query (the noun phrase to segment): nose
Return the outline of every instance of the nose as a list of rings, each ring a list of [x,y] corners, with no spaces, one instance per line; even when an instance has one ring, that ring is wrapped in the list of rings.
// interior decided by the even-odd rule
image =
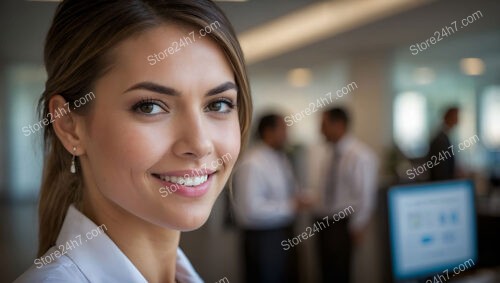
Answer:
[[[173,147],[174,154],[182,158],[185,158],[193,160],[199,160],[209,155],[213,152],[213,144],[210,136],[204,121],[203,114],[190,114],[179,118],[176,124],[177,130],[174,132],[178,133],[175,141]]]

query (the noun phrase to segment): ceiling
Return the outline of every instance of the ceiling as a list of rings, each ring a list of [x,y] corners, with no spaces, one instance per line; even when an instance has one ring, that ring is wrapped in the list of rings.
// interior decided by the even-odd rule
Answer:
[[[58,3],[54,2],[35,2],[23,0],[2,0],[0,3],[0,36],[1,40],[0,53],[0,60],[4,62],[37,62],[42,63],[42,51],[44,38],[49,28],[51,20]],[[273,0],[271,6],[269,1],[263,0],[251,0],[247,2],[220,2],[218,3],[226,13],[228,17],[232,22],[237,32],[243,31],[255,26],[273,19],[312,3],[317,2],[313,0]]]
[[[408,49],[408,54],[412,57],[409,49],[410,45],[423,41],[432,36],[434,32],[456,20],[460,20],[479,10],[483,13],[483,17],[465,28],[458,31],[452,36],[444,39],[426,52],[424,57],[430,60],[442,60],[453,59],[468,56],[483,56],[493,53],[498,56],[500,52],[500,0],[439,0],[384,19],[334,36],[307,46],[258,63],[252,66],[253,69],[268,68],[279,68],[310,67],[325,61],[325,58],[339,58],[358,55],[367,52],[389,52],[399,49]],[[236,15],[242,15],[245,6],[239,6],[240,11],[230,11]],[[236,18],[234,22],[237,26],[239,23]]]
[[[270,68],[278,68],[282,69],[319,64],[327,58],[341,58],[367,52],[388,52],[401,48],[409,48],[410,45],[429,38],[435,31],[455,20],[459,20],[481,9],[484,17],[450,37],[445,39],[439,47],[427,52],[426,56],[434,56],[438,58],[461,56],[465,54],[498,54],[500,37],[500,0],[439,0],[421,6],[336,35],[309,45],[251,65],[251,69]],[[12,62],[42,62],[42,51],[44,37],[47,31],[57,3],[35,2],[16,0],[1,0],[0,5],[0,31],[1,37],[0,60],[5,63]],[[232,22],[237,32],[241,33],[312,4],[320,2],[316,0],[251,0],[246,2],[220,2],[219,4]],[[337,1],[358,1],[356,0],[333,0]]]

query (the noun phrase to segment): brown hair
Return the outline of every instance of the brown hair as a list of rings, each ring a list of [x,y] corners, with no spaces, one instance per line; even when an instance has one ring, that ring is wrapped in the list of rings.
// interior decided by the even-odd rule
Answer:
[[[218,44],[225,54],[234,72],[238,90],[238,113],[241,130],[242,148],[246,145],[251,119],[252,105],[249,85],[242,52],[233,29],[223,12],[210,0],[183,1],[179,0],[97,0],[91,1],[65,0],[58,7],[46,39],[44,54],[44,58],[48,79],[38,107],[41,117],[47,117],[49,110],[48,104],[53,95],[60,94],[70,104],[92,91],[95,81],[107,71],[111,65],[110,52],[117,44],[133,35],[166,23],[172,23],[201,29],[215,22],[221,24],[208,35]],[[82,175],[79,169],[77,174],[71,174],[69,170],[72,156],[65,148],[57,137],[51,124],[44,129],[45,159],[39,206],[39,243],[38,256],[43,255],[55,242],[62,225],[67,210],[70,204],[80,202],[82,194]],[[91,107],[90,103],[71,111],[78,115],[85,115]]]

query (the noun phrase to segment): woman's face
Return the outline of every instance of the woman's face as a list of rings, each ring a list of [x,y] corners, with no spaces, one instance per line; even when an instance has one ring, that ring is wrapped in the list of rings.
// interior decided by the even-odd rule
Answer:
[[[91,199],[100,199],[148,222],[167,228],[186,231],[198,228],[206,221],[217,197],[222,190],[238,157],[240,146],[240,129],[237,110],[237,90],[233,72],[223,52],[208,37],[200,38],[170,54],[166,52],[167,58],[152,64],[147,57],[164,51],[194,30],[172,25],[163,25],[124,41],[112,53],[113,66],[111,70],[96,82],[92,110],[86,118],[85,133],[81,143],[86,152],[80,159],[83,169],[86,188]]]

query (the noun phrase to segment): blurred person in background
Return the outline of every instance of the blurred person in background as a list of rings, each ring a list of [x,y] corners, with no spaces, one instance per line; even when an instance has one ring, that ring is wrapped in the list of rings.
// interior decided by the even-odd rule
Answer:
[[[451,145],[450,138],[450,133],[458,123],[459,111],[459,107],[450,107],[444,113],[441,127],[438,132],[431,141],[429,147],[428,160],[440,163],[429,169],[429,177],[431,181],[447,180],[456,178],[458,176],[456,168],[456,160],[450,149]]]
[[[378,159],[371,149],[349,133],[349,115],[343,108],[334,108],[324,112],[322,117],[321,132],[326,139],[330,150],[326,158],[324,174],[324,182],[319,189],[319,201],[314,213],[315,217],[315,223],[324,222],[326,229],[322,229],[316,238],[322,278],[322,282],[346,283],[350,281],[351,258],[353,245],[361,243],[374,209],[377,186]],[[333,215],[337,214],[342,210],[347,217],[334,219]],[[351,214],[344,212],[351,206],[353,210]],[[330,221],[327,226],[325,221]]]
[[[297,263],[295,249],[284,250],[281,242],[293,237],[293,225],[296,213],[302,205],[296,196],[297,188],[291,165],[284,151],[287,138],[287,127],[282,116],[272,113],[263,116],[258,123],[258,137],[260,141],[243,156],[241,163],[235,171],[234,182],[235,204],[234,208],[237,223],[243,230],[243,242],[245,273],[246,282],[250,283],[257,282],[262,283],[297,282]]]

